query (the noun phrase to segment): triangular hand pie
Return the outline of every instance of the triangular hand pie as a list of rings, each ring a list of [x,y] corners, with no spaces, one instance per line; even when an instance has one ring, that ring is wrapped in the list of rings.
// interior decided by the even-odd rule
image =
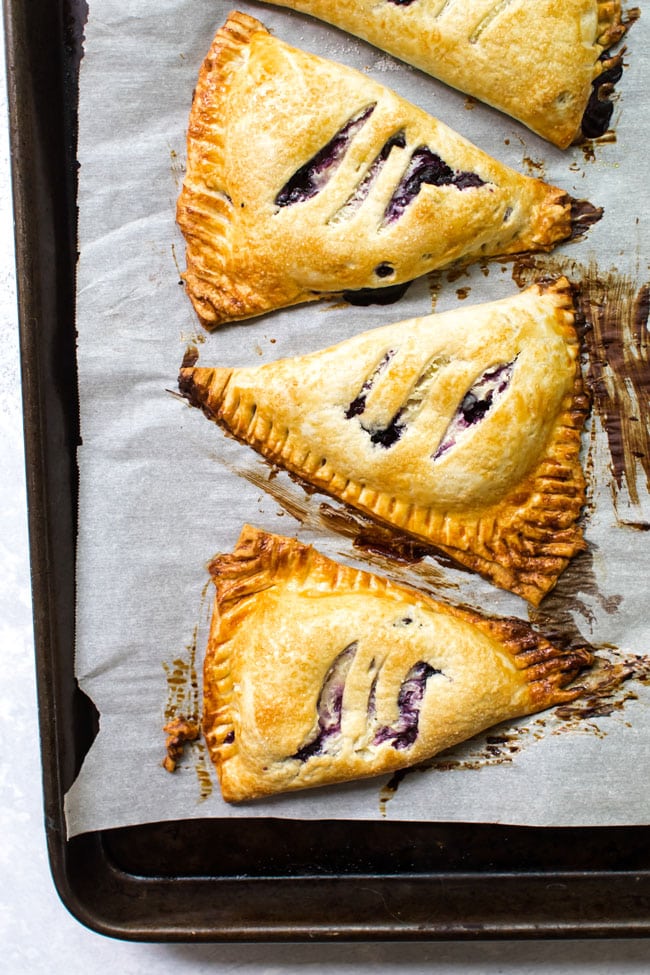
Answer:
[[[358,36],[452,86],[507,113],[563,149],[582,135],[592,138],[605,133],[614,107],[606,95],[623,70],[619,57],[610,57],[607,50],[626,33],[618,0],[424,0],[273,0],[273,3],[303,11]]]
[[[593,658],[584,647],[561,651],[519,619],[494,619],[440,603],[429,596],[368,573],[333,562],[305,544],[245,527],[233,553],[217,557],[210,566],[217,594],[204,667],[203,730],[211,757],[217,768],[224,800],[238,801],[380,774],[422,761],[498,723],[574,699],[582,689],[566,687]]]
[[[186,174],[177,207],[177,220],[187,242],[185,283],[196,312],[206,328],[328,295],[371,290],[377,296],[445,264],[527,251],[548,250],[574,233],[574,216],[582,228],[584,215],[565,192],[503,166],[418,108],[361,73],[292,48],[270,35],[258,21],[235,12],[216,36],[200,72],[189,120]],[[591,207],[591,222],[600,214]]]
[[[583,392],[571,293],[566,279],[531,287],[511,298],[386,326],[358,335],[324,351],[249,368],[212,368],[184,365],[179,376],[179,388],[190,402],[278,466],[381,521],[424,540],[497,584],[537,604],[554,583],[573,555],[585,547],[578,519],[585,500],[585,483],[579,458],[581,433],[588,402]]]

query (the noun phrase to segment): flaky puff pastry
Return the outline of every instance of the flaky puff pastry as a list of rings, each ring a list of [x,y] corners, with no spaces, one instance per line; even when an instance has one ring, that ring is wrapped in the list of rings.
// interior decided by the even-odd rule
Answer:
[[[421,762],[495,724],[575,699],[582,689],[566,687],[593,658],[586,648],[559,650],[520,619],[490,619],[475,612],[439,603],[429,596],[377,576],[333,562],[305,544],[245,526],[233,553],[219,556],[210,564],[216,595],[204,671],[203,730],[211,758],[217,768],[224,800],[234,802],[380,774]]]
[[[200,71],[189,120],[186,173],[177,205],[177,220],[187,242],[185,284],[198,317],[206,328],[328,295],[398,286],[450,262],[528,251],[548,250],[574,233],[575,204],[565,192],[503,166],[421,110],[359,72],[293,48],[274,37],[256,19],[234,12],[215,38]]]
[[[613,107],[607,98],[608,90],[621,73],[620,58],[608,56],[607,50],[621,39],[628,27],[622,21],[620,0],[429,0],[272,0],[272,3],[308,13],[360,37],[450,85],[514,117],[547,140],[564,149],[583,134],[591,137],[605,133]]]
[[[537,284],[510,298],[385,326],[357,336],[321,352],[250,368],[214,368],[184,365],[178,384],[189,402],[275,464],[384,523],[424,540],[496,584],[538,605],[575,553],[585,548],[579,517],[585,500],[585,482],[580,461],[581,431],[589,404],[583,392],[571,289],[565,279]]]

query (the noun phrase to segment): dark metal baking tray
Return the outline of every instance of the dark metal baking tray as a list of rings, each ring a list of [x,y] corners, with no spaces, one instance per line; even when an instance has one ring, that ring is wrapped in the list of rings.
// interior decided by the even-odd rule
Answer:
[[[5,0],[29,515],[46,834],[54,883],[69,911],[90,928],[118,938],[159,941],[184,940],[364,940],[646,936],[650,931],[650,827],[549,829],[460,824],[373,822],[301,822],[270,820],[196,820],[108,830],[66,839],[63,800],[95,732],[97,717],[90,701],[79,691],[74,679],[74,582],[77,481],[75,454],[79,436],[75,357],[76,174],[75,135],[78,66],[81,58],[86,6],[81,0]]]

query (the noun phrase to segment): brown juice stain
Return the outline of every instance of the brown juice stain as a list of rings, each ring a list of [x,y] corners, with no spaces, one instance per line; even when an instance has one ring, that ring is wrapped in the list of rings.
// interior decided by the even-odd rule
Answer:
[[[402,769],[394,773],[390,780],[381,787],[379,798],[380,815],[386,816],[386,807],[389,801],[393,798],[397,791],[401,782],[404,778],[409,770],[407,769]]]
[[[602,611],[611,615],[617,612],[623,600],[623,595],[611,595],[605,596],[599,591],[593,566],[593,553],[589,549],[575,556],[561,575],[556,585],[538,607],[530,606],[528,611],[530,623],[552,642],[559,640],[558,633],[563,641],[567,638],[584,645],[585,641],[577,626],[573,617],[576,612],[590,623],[595,623],[596,615],[586,596],[596,602]]]
[[[279,506],[301,524],[310,525],[313,517],[311,498],[305,490],[305,496],[301,497],[295,492],[282,485],[277,479],[280,472],[274,465],[263,461],[256,467],[232,467],[233,472],[242,477],[254,486],[259,488],[271,496]]]
[[[513,263],[513,278],[522,288],[542,275],[566,274],[576,286],[576,298],[583,325],[583,339],[587,356],[585,380],[593,402],[593,410],[600,420],[606,434],[611,462],[613,498],[615,507],[619,495],[625,488],[632,504],[640,503],[640,481],[645,492],[650,491],[650,344],[648,336],[648,320],[650,309],[650,284],[640,285],[629,276],[613,270],[600,270],[594,262],[586,266],[563,257],[539,258],[528,256]]]
[[[594,665],[580,678],[577,686],[583,688],[581,695],[575,701],[546,711],[533,718],[523,719],[526,723],[512,726],[503,725],[489,730],[468,743],[462,744],[410,769],[400,769],[379,791],[379,806],[381,815],[385,817],[387,803],[393,798],[407,775],[414,773],[461,771],[475,771],[490,766],[512,763],[515,757],[531,744],[545,737],[577,732],[603,738],[608,733],[601,720],[623,712],[629,703],[639,699],[633,682],[650,687],[650,656],[626,654],[611,646],[595,647],[596,657]]]
[[[470,276],[470,271],[466,265],[461,263],[462,264],[453,265],[444,271],[445,276],[448,283],[452,284],[461,278]]]
[[[458,589],[457,584],[448,580],[440,567],[446,565],[463,572],[463,569],[442,553],[392,528],[385,527],[346,506],[322,500],[322,494],[296,477],[290,477],[304,491],[302,495],[277,479],[278,469],[262,461],[256,468],[232,467],[234,472],[271,496],[275,502],[305,528],[314,531],[330,531],[351,540],[357,559],[368,564],[370,568],[381,569],[403,580],[403,570],[407,569],[417,575],[427,589]],[[429,556],[435,558],[438,565],[425,561]]]
[[[213,793],[213,784],[210,769],[210,764],[207,758],[205,745],[199,741],[196,746],[196,750],[198,754],[195,764],[195,770],[199,786],[199,801],[205,801]]]
[[[592,287],[588,300],[591,328],[587,328],[586,339],[589,355],[586,379],[592,391],[594,407],[605,427],[612,461],[612,471],[618,493],[626,484],[631,503],[639,505],[639,494],[637,481],[640,468],[645,476],[645,491],[650,490],[650,428],[648,413],[650,393],[650,344],[648,340],[648,315],[650,308],[650,285],[644,285],[634,292],[629,283],[620,279],[609,283],[600,281]]]
[[[610,647],[603,651],[603,655],[597,656],[595,665],[581,682],[585,689],[579,698],[574,701],[556,708],[553,715],[560,724],[552,733],[558,734],[583,727],[585,722],[590,722],[589,729],[602,736],[606,733],[597,725],[590,724],[600,717],[608,717],[623,710],[628,702],[638,700],[638,692],[627,683],[633,680],[646,686],[650,685],[650,657],[630,655],[625,655]]]
[[[193,642],[186,647],[187,657],[178,657],[169,664],[163,661],[163,666],[166,676],[168,691],[167,702],[164,713],[165,720],[169,721],[182,717],[195,722],[198,718],[198,683],[195,664],[196,648],[196,629],[195,627]]]
[[[643,532],[650,531],[650,523],[641,521],[642,522],[634,522],[630,521],[620,520],[619,523],[622,527],[626,527],[630,528],[634,530]]]
[[[601,136],[595,139],[586,139],[578,146],[582,150],[585,162],[594,162],[596,159],[596,147],[600,145],[614,144],[618,141],[614,130],[609,130]]]
[[[166,677],[168,691],[164,712],[165,726],[163,730],[170,733],[167,742],[167,755],[163,764],[170,771],[174,771],[185,750],[190,746],[194,762],[194,769],[199,783],[199,800],[203,802],[211,793],[213,788],[204,745],[200,739],[201,713],[200,691],[197,666],[197,641],[199,626],[198,622],[193,628],[192,637],[182,653],[171,661],[162,664]],[[201,592],[200,615],[204,612],[206,599],[211,591],[211,582],[207,581]]]
[[[427,275],[427,279],[431,301],[431,313],[434,313],[436,309],[438,299],[443,285],[442,275],[440,271],[432,271]]]
[[[184,286],[184,282],[182,276],[182,272],[179,260],[176,252],[176,248],[174,243],[172,241],[171,248],[172,258],[178,274],[178,283],[180,286]]]
[[[175,184],[179,186],[185,171],[185,166],[183,160],[173,148],[170,148],[170,168],[172,177]]]
[[[543,179],[545,174],[545,165],[544,161],[534,160],[532,157],[525,155],[522,160],[522,165],[527,171],[529,175],[536,178]]]

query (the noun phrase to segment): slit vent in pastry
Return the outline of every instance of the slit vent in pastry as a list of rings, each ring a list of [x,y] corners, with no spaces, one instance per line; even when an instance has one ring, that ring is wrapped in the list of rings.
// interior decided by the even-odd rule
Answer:
[[[215,557],[210,568],[217,592],[204,668],[203,732],[227,802],[233,802],[380,774],[420,762],[500,722],[574,699],[582,688],[566,686],[594,659],[584,647],[560,650],[519,619],[494,619],[438,602],[427,595],[369,573],[335,563],[301,542],[245,526],[233,553]]]
[[[580,207],[563,191],[503,166],[418,108],[357,71],[297,50],[274,38],[256,19],[235,12],[216,36],[200,72],[189,119],[186,174],[177,205],[177,220],[187,242],[185,286],[200,320],[206,328],[334,294],[383,298],[417,277],[449,263],[529,251],[549,250],[600,217],[600,211],[588,204]]]
[[[538,604],[571,559],[585,545],[579,520],[585,500],[585,482],[580,462],[581,431],[588,407],[582,384],[572,298],[567,279],[537,284],[510,298],[377,328],[320,352],[249,368],[214,368],[184,365],[178,381],[183,395],[234,436],[305,481],[377,519],[425,541],[500,586]]]
[[[608,96],[622,72],[621,55],[610,55],[610,49],[623,37],[628,25],[623,23],[620,0],[421,0],[272,0],[276,4],[302,11],[350,32],[448,84],[508,114],[562,149],[583,136],[593,138],[605,134],[614,108]]]

